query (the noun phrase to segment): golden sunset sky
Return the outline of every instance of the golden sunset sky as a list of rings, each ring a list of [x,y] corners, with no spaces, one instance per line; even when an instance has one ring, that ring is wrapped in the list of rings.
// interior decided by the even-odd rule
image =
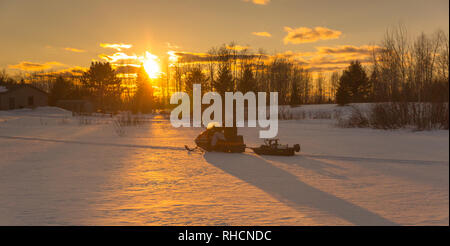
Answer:
[[[247,47],[255,52],[260,48],[270,55],[278,54],[292,57],[312,69],[334,68],[348,64],[349,59],[366,59],[370,50],[380,42],[387,28],[394,27],[400,23],[407,27],[409,32],[413,37],[421,32],[432,33],[439,28],[448,33],[449,26],[449,0],[443,0],[346,0],[336,1],[316,0],[312,1],[300,0],[134,0],[127,1],[109,0],[0,0],[0,69],[5,69],[10,73],[46,70],[61,71],[88,67],[92,60],[118,62],[145,59],[145,54],[155,55],[159,64],[165,64],[169,57],[168,52],[196,56],[206,52],[213,47],[233,41],[242,47]]]

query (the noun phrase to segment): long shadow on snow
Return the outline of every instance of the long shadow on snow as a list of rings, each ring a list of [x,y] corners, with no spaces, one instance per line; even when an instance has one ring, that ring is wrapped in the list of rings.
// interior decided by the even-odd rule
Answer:
[[[297,155],[293,156],[265,156],[260,158],[268,161],[272,161],[286,164],[291,165],[295,165],[305,169],[308,169],[317,173],[324,176],[335,179],[340,179],[344,180],[348,179],[346,176],[340,175],[331,171],[330,169],[341,169],[339,170],[346,169],[340,166],[327,163],[317,160],[305,157],[301,155]]]
[[[246,154],[205,153],[204,157],[207,162],[240,179],[259,188],[284,203],[294,208],[305,206],[317,209],[339,217],[348,221],[356,225],[396,225],[395,223],[388,220],[373,212],[330,194],[315,188],[303,182],[290,173],[274,166],[265,160],[252,155]]]
[[[448,165],[448,162],[442,161],[419,160],[397,159],[380,158],[364,157],[339,156],[333,155],[308,154],[307,154],[302,154],[302,156],[321,159],[339,160],[342,161],[363,162],[383,162],[381,163],[389,162],[401,164],[427,165]]]

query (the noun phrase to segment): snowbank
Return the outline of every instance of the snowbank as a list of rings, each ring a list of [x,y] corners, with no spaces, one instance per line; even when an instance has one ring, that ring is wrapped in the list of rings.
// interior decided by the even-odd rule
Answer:
[[[4,111],[0,111],[0,116],[3,115],[33,115],[50,116],[48,115],[55,116],[71,116],[73,112],[58,107],[46,106],[45,107],[27,108],[17,109]]]

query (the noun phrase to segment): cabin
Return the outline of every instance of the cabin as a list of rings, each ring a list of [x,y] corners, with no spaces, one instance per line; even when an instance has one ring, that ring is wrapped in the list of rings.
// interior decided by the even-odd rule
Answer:
[[[12,85],[0,85],[0,110],[8,110],[24,108],[33,108],[43,106],[48,106],[48,93],[31,85],[27,84],[14,84]]]

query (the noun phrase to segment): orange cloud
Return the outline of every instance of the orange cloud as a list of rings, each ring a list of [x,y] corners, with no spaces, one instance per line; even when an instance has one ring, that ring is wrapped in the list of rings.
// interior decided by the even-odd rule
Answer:
[[[316,47],[316,51],[312,52],[297,52],[287,51],[283,53],[279,53],[273,56],[275,58],[282,58],[291,60],[313,72],[325,72],[341,70],[346,68],[350,62],[357,60],[361,62],[364,66],[373,63],[372,53],[375,49],[375,53],[381,49],[379,46],[361,45],[363,46],[342,45],[344,46],[326,47]]]
[[[353,54],[360,55],[371,55],[374,51],[376,52],[381,50],[381,47],[377,46],[373,46],[365,45],[357,47],[358,46],[346,45],[342,45],[344,46],[330,47],[316,47],[316,50],[317,48],[319,54],[331,54],[344,55],[342,54],[349,55]]]
[[[363,64],[368,64],[372,63],[372,57],[367,54],[354,54],[346,53],[348,54],[340,53],[338,55],[334,54],[335,55],[319,55],[315,56],[308,60],[307,68],[311,71],[319,72],[331,71],[335,71],[344,69],[353,61],[357,60]]]
[[[83,73],[89,69],[83,67],[77,66],[69,68],[60,70],[53,72],[46,72],[38,73],[37,76],[46,77],[50,77],[61,76],[65,77],[66,76],[73,76],[77,77],[82,76]]]
[[[247,50],[251,48],[248,46],[232,45],[227,45],[226,48],[230,50],[240,51],[245,50]]]
[[[14,65],[8,65],[9,68],[22,70],[25,71],[38,71],[50,69],[54,67],[56,67],[67,66],[61,63],[55,61],[43,63],[37,63],[33,62],[23,61],[18,64]]]
[[[177,61],[181,62],[182,63],[189,63],[204,62],[212,60],[216,60],[209,54],[205,53],[185,52],[174,52],[172,55],[177,57]]]
[[[252,32],[253,35],[264,37],[271,37],[272,35],[270,33],[266,32]]]
[[[167,42],[167,47],[172,50],[175,50],[180,48],[178,45]]]
[[[124,43],[116,44],[106,43],[102,43],[99,45],[103,48],[109,48],[114,49],[118,51],[121,51],[123,49],[128,49],[132,47],[132,45],[130,44],[122,44]]]
[[[102,54],[98,57],[111,63],[111,64],[116,71],[120,77],[135,77],[138,70],[143,65],[145,69],[149,61],[153,61],[158,66],[157,61],[158,57],[146,51],[144,55],[137,55],[135,54],[129,55],[123,52],[117,52],[111,55]],[[158,72],[151,75],[157,77],[162,72]],[[154,69],[154,67],[151,68]],[[149,64],[152,65],[154,64]]]
[[[184,52],[173,52],[172,55],[177,57],[177,61],[181,63],[196,63],[211,62],[224,61],[224,59],[229,59],[232,57],[223,57],[219,55],[213,55],[206,53]],[[268,56],[267,55],[257,54],[241,54],[238,56],[242,59],[252,59],[260,57],[263,58],[267,58]]]
[[[257,5],[266,5],[271,1],[269,0],[243,0],[246,2],[251,2]]]
[[[80,53],[87,52],[85,50],[74,48],[67,47],[63,49],[65,49],[65,50],[73,52]]]
[[[310,64],[319,65],[347,65],[351,62],[355,60],[359,60],[362,63],[367,63],[372,61],[370,60],[372,60],[370,56],[354,57],[346,57],[320,56],[314,58],[310,60]]]
[[[99,55],[99,59],[100,58],[112,63],[132,63],[137,60],[139,59],[139,57],[135,55],[128,55],[122,52],[116,52],[115,54],[109,55],[103,54]]]
[[[287,34],[284,39],[284,43],[287,44],[291,43],[294,44],[308,43],[315,42],[320,40],[324,40],[335,39],[339,38],[342,33],[341,31],[334,30],[323,27],[316,27],[313,29],[305,27],[300,27],[294,29],[290,27],[283,27]]]

